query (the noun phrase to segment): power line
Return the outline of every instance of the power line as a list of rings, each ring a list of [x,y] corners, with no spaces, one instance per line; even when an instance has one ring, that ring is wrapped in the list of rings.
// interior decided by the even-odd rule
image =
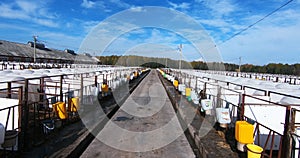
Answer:
[[[236,37],[237,36],[251,28],[260,22],[264,20],[268,17],[275,13],[281,9],[286,6],[294,0],[289,0],[289,1],[285,3],[271,12],[266,15],[257,21],[241,30],[228,38],[215,45],[213,46],[215,47],[211,47],[203,51],[204,52],[216,47],[221,45]],[[238,59],[240,58],[235,58]]]
[[[233,35],[220,43],[217,45],[220,45],[234,38],[244,32],[251,28],[255,25],[264,20],[268,17],[270,16],[284,7],[293,1],[294,0],[289,0],[289,1],[285,3],[278,8],[269,13],[262,18],[252,24],[238,32]]]

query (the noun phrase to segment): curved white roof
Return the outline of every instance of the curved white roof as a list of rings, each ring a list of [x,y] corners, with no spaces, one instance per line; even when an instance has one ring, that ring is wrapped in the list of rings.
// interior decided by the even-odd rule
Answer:
[[[287,97],[283,97],[280,101],[279,103],[284,104],[296,104],[300,105],[300,99],[293,98]]]

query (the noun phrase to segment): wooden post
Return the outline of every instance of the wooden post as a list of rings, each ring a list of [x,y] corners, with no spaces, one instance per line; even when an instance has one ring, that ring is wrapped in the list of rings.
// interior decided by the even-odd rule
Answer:
[[[83,87],[84,89],[83,84],[83,74],[80,74],[80,99],[79,99],[82,105],[83,101]]]
[[[96,74],[95,76],[95,83],[94,81],[95,87],[98,87],[97,76]]]
[[[63,75],[61,75],[60,78],[60,101],[63,102]]]
[[[7,91],[8,89],[7,94],[7,98],[11,98],[11,82],[8,82],[7,85]]]
[[[296,120],[295,122],[296,118],[296,112],[297,111],[293,110],[291,112],[291,132],[294,133],[296,128],[295,126]]]
[[[198,77],[196,77],[196,81],[195,86],[196,91],[198,92]]]
[[[204,82],[204,84],[203,91],[205,95],[206,93],[206,88],[207,84],[206,86],[207,82]]]
[[[239,110],[239,111],[238,115],[240,116],[238,116],[240,120],[244,120],[244,112],[245,106],[244,108],[245,104],[245,94],[240,93],[239,98],[239,108],[238,106]]]
[[[220,103],[222,103],[221,96],[221,86],[217,86],[217,102],[216,107],[219,108],[220,108],[222,104]]]
[[[24,144],[23,149],[23,151],[28,151],[29,149],[30,140],[28,136],[28,123],[29,115],[28,98],[28,86],[29,82],[27,78],[25,81],[24,93],[24,97],[22,112],[22,129],[23,133],[22,136],[23,146]]]
[[[40,90],[39,101],[41,102],[45,101],[43,100],[44,98],[44,93],[45,95],[44,88],[44,78],[40,78]]]
[[[190,89],[191,87],[191,76],[189,76],[189,82],[188,83]]]
[[[20,129],[19,127],[20,137],[20,138],[18,142],[18,148],[21,152],[23,149],[23,142],[24,144],[22,137],[23,139],[23,131],[22,127],[23,128],[22,124],[23,126],[23,122],[22,115],[23,117],[23,112],[22,108],[24,107],[23,102],[23,88],[22,86],[17,89],[19,89],[18,92],[18,97],[19,101],[18,112],[19,110],[18,118],[22,118],[20,119],[18,119],[18,126],[21,127]]]
[[[286,107],[286,113],[284,129],[283,138],[281,154],[281,157],[287,158],[291,157],[291,147],[292,145],[291,130],[290,117],[291,113],[291,106],[287,106],[289,107]]]

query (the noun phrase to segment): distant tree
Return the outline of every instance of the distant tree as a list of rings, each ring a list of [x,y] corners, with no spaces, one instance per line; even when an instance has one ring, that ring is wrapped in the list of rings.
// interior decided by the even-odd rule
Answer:
[[[119,56],[113,55],[111,56],[101,56],[97,57],[101,62],[102,64],[107,65],[113,65],[117,64],[123,66],[136,66],[145,65],[153,67],[159,67],[164,66],[166,59],[164,58],[160,58],[148,57],[129,55],[131,56]],[[264,73],[277,74],[296,75],[300,75],[300,64],[295,64],[291,65],[279,63],[269,63],[269,64],[261,66],[249,64],[245,64],[241,66],[241,71],[243,72]],[[213,62],[193,61],[192,62],[182,61],[181,69],[189,69],[191,68],[203,70],[208,70],[208,69],[212,70],[223,71],[225,66],[225,71],[234,71],[240,67],[236,64],[226,63]],[[179,69],[179,60],[168,59],[167,64],[169,68],[174,68]]]

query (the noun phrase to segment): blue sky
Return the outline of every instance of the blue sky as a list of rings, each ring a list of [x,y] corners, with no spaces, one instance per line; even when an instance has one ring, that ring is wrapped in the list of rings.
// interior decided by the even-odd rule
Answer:
[[[249,26],[288,1],[288,0],[209,0],[195,0],[191,1],[165,0],[158,1],[150,0],[145,1],[139,0],[76,0],[69,1],[49,0],[38,1],[19,0],[1,0],[0,5],[0,39],[5,40],[24,43],[31,40],[33,35],[38,35],[38,40],[50,48],[63,49],[68,48],[77,51],[85,51],[95,55],[99,55],[100,50],[94,49],[80,49],[84,40],[91,32],[95,31],[96,26],[110,17],[118,13],[128,9],[137,14],[143,11],[143,7],[148,6],[153,6],[164,7],[174,11],[179,11],[192,18],[205,30],[207,34],[215,44],[223,61],[225,62],[238,63],[238,58],[242,56],[242,64],[248,63],[259,65],[263,65],[269,63],[300,63],[300,49],[299,45],[300,41],[300,0],[295,0],[286,6],[244,32],[228,41],[225,41],[238,32]],[[103,50],[103,55],[109,55],[114,54],[118,55],[131,54],[138,54],[152,56],[156,56],[154,52],[159,52],[158,49],[172,52],[171,57],[178,53],[178,44],[183,43],[182,53],[186,60],[207,60],[191,44],[189,40],[172,31],[160,28],[148,28],[139,28],[125,33],[116,40],[112,42],[110,46]],[[119,29],[123,29],[130,26],[120,24]],[[195,30],[191,34],[199,35],[199,30]],[[207,51],[202,46],[200,51]],[[165,15],[157,15],[156,19]]]

